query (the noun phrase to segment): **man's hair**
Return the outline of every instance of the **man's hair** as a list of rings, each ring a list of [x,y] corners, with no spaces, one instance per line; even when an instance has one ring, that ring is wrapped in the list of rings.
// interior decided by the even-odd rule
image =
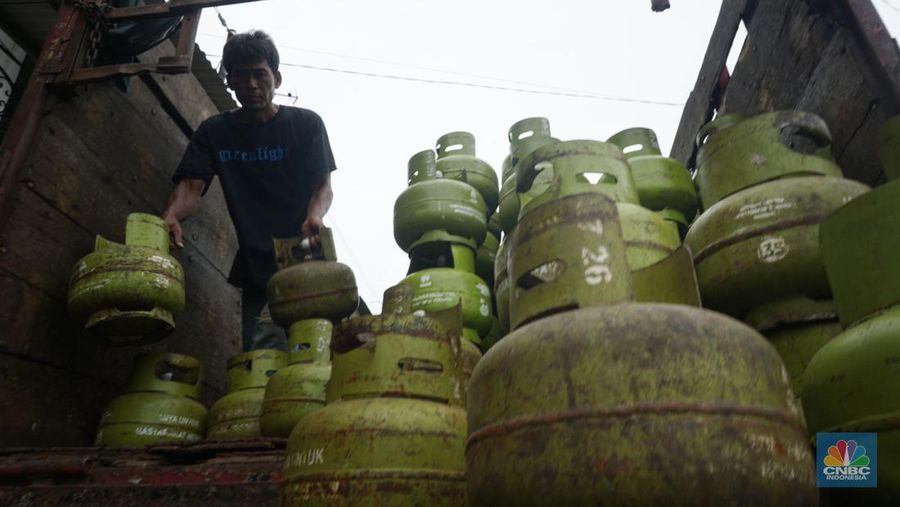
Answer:
[[[279,54],[271,37],[263,31],[257,30],[237,34],[229,38],[223,49],[222,64],[229,75],[235,64],[255,63],[261,61],[266,61],[273,72],[277,72],[279,67]]]

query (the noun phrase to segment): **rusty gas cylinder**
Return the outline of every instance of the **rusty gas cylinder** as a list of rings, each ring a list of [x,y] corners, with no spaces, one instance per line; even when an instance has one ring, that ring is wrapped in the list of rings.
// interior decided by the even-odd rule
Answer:
[[[487,214],[492,215],[497,207],[499,199],[498,178],[492,167],[486,162],[476,157],[475,137],[470,132],[451,132],[440,137],[436,142],[435,149],[437,155],[435,169],[446,179],[461,181],[471,186],[477,190],[485,203]]]
[[[894,180],[857,198],[833,213],[821,226],[822,251],[839,318],[846,329],[817,352],[805,370],[802,380],[802,398],[811,436],[818,432],[877,432],[877,488],[848,491],[828,491],[826,497],[832,500],[832,505],[897,505],[900,500],[900,401],[896,395],[900,386],[900,271],[897,261],[897,252],[900,247],[900,213],[896,204],[900,198],[900,181]]]
[[[799,396],[802,389],[802,376],[811,358],[827,343],[843,331],[831,300],[816,301],[805,297],[796,297],[764,304],[750,311],[745,321],[768,339],[779,353],[787,369],[795,395]]]
[[[689,171],[678,161],[662,156],[655,132],[646,128],[632,128],[621,131],[609,138],[607,142],[617,145],[623,152],[629,164],[641,206],[660,213],[663,217],[675,224],[684,233],[697,212],[698,200],[696,190]]]
[[[133,213],[127,217],[125,244],[114,243],[98,235],[95,242],[95,251],[79,260],[72,272],[69,286],[68,301],[68,312],[93,335],[115,344],[141,345],[162,339],[174,330],[174,316],[184,310],[185,300],[183,269],[177,260],[169,254],[169,232],[162,218],[147,214]]]
[[[639,205],[639,197],[627,162],[621,150],[613,144],[583,140],[552,143],[537,149],[517,164],[517,184],[520,192],[527,192],[541,174],[550,174],[551,182],[548,189],[521,206],[520,223],[524,221],[529,211],[541,205],[561,198],[593,194],[604,194],[616,202],[623,236],[626,241],[629,267],[633,270],[640,270],[663,259],[679,248],[681,241],[677,229],[658,214]],[[521,239],[530,235],[522,233]]]
[[[492,234],[487,234],[483,243],[476,252],[475,267],[475,272],[480,278],[486,282],[489,287],[493,287],[494,283],[494,268],[495,260],[499,247],[499,240]]]
[[[293,324],[289,330],[289,365],[279,369],[269,381],[266,387],[260,419],[260,428],[264,436],[287,438],[296,424],[308,414],[324,407],[326,402],[325,387],[331,375],[330,345],[333,326],[330,321],[323,319],[307,319]]]
[[[727,115],[704,126],[698,135],[697,171],[695,176],[703,209],[707,209],[726,197],[746,188],[788,176],[813,175],[841,177],[842,173],[831,157],[831,134],[824,120],[814,114],[800,111],[778,111],[747,118]]]
[[[508,250],[511,236],[507,235],[500,243],[497,254],[495,258],[495,275],[494,292],[496,304],[496,313],[500,327],[504,330],[503,335],[509,328],[509,313],[510,291],[508,272]]]
[[[701,307],[701,300],[692,255],[687,247],[683,245],[673,253],[661,260],[644,268],[632,272],[632,280],[635,302],[680,304],[697,307]]]
[[[784,178],[753,186],[728,196],[702,213],[688,231],[685,242],[692,250],[704,306],[743,319],[749,310],[765,303],[792,297],[805,297],[821,300],[830,298],[830,290],[819,248],[819,224],[834,211],[850,200],[868,191],[868,186],[850,180],[823,176],[799,176]]]
[[[276,263],[279,269],[270,279],[267,285],[267,295],[269,307],[273,321],[286,329],[298,321],[313,318],[323,318],[336,321],[348,316],[357,309],[359,298],[355,279],[352,269],[337,261],[332,232],[329,228],[322,228],[319,233],[320,243],[318,248],[312,248],[308,240],[299,238],[275,239]]]
[[[830,505],[851,505],[896,506],[900,500],[900,403],[896,394],[900,388],[900,374],[896,365],[900,362],[900,304],[861,320],[827,343],[813,356],[804,372],[801,383],[801,398],[811,438],[820,432],[834,433],[871,432],[877,433],[877,489],[822,492],[825,497],[831,499]]]
[[[201,440],[206,429],[207,409],[198,401],[202,376],[202,364],[195,358],[175,353],[149,352],[138,356],[124,395],[114,398],[103,412],[95,441],[96,445],[106,447],[141,447],[153,444],[186,443]]]
[[[464,384],[467,386],[472,373],[475,367],[482,356],[481,350],[469,340],[461,340],[461,367]]]
[[[563,197],[537,207],[524,216],[513,238],[508,266],[510,291],[509,314],[511,329],[515,329],[531,321],[553,313],[598,304],[629,299],[634,296],[630,281],[617,274],[629,271],[616,203],[603,194],[583,194]]]
[[[468,405],[469,436],[466,443],[469,506],[523,505],[730,505],[738,498],[743,505],[818,505],[815,470],[803,423],[778,354],[764,338],[744,324],[717,313],[686,306],[625,303],[574,310],[542,318],[511,333],[488,351],[476,367],[470,382]]]
[[[398,298],[386,294],[384,315],[357,317],[340,324],[336,329],[332,344],[334,369],[328,388],[329,405],[303,418],[290,435],[285,463],[285,485],[282,491],[282,505],[325,506],[403,506],[408,505],[459,506],[465,504],[465,412],[461,406],[463,390],[460,360],[461,348],[461,320],[458,306],[435,316],[410,314],[411,290],[401,285],[392,292],[407,292]]]
[[[490,349],[491,347],[506,335],[506,332],[502,326],[498,318],[495,315],[492,320],[492,324],[491,329],[486,337],[484,337],[480,348],[483,353]]]
[[[550,312],[581,307],[620,298],[623,294],[609,291],[607,286],[613,278],[610,271],[620,261],[610,256],[610,241],[624,241],[626,267],[632,271],[642,270],[670,256],[681,245],[678,231],[657,214],[636,204],[638,199],[628,166],[620,149],[614,145],[593,141],[568,141],[542,146],[517,165],[520,189],[527,189],[539,173],[551,172],[553,180],[550,188],[525,205],[511,243],[508,264],[510,295],[510,325],[512,329]]]
[[[449,241],[466,244],[474,250],[483,242],[487,229],[487,208],[483,198],[476,189],[466,183],[443,177],[437,173],[434,151],[426,150],[411,157],[408,163],[409,187],[395,200],[393,224],[394,236],[399,247],[407,252],[421,244],[437,241]]]
[[[260,428],[260,417],[267,384],[271,377],[286,364],[286,354],[281,350],[259,349],[246,352],[232,358],[228,361],[229,392],[213,404],[209,412],[207,440],[229,440],[258,438],[262,435]]]

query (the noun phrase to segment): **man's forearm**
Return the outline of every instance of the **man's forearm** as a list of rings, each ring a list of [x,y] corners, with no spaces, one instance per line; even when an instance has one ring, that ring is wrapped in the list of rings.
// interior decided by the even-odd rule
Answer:
[[[170,197],[163,214],[164,217],[170,216],[180,221],[190,216],[195,209],[205,184],[204,180],[188,179],[182,179],[176,186]]]
[[[307,213],[307,217],[316,217],[321,220],[330,208],[333,198],[333,193],[330,182],[330,174],[326,174],[311,198],[308,206]]]

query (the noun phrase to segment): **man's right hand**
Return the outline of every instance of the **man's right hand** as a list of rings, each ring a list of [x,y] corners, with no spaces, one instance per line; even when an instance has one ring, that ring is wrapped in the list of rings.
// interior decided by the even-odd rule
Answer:
[[[163,219],[168,226],[173,245],[176,250],[183,248],[183,231],[179,220],[189,217],[194,209],[205,185],[205,181],[200,179],[182,179],[176,186],[162,215]]]
[[[175,250],[179,250],[184,247],[183,240],[183,231],[179,221],[173,214],[166,214],[163,218],[168,227],[171,240]]]

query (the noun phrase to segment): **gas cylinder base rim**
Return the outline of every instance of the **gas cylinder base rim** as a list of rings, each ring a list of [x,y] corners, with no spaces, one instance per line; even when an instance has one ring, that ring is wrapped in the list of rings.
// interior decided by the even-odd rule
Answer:
[[[91,315],[84,327],[91,335],[112,345],[132,346],[147,344],[161,340],[173,332],[175,328],[173,313],[161,307],[155,307],[150,310],[129,310],[125,311],[114,308],[109,308],[100,310]]]
[[[571,423],[575,421],[628,418],[651,415],[668,416],[681,415],[694,416],[701,415],[713,417],[741,416],[758,418],[763,420],[776,422],[792,429],[801,435],[806,435],[806,428],[797,415],[788,411],[761,406],[752,406],[734,403],[728,403],[669,401],[656,401],[609,407],[587,407],[560,412],[529,415],[522,415],[493,423],[475,430],[470,430],[466,443],[467,450],[480,442],[539,426],[550,426],[561,423]]]
[[[417,240],[411,243],[407,251],[410,255],[420,247],[436,243],[440,243],[447,244],[447,243],[464,245],[470,248],[474,251],[478,250],[479,245],[474,239],[466,237],[447,234],[446,233],[437,235],[426,233]]]
[[[281,494],[282,505],[376,506],[391,505],[410,505],[413,498],[428,499],[427,505],[439,507],[465,505],[466,494],[466,479],[465,472],[440,472],[442,476],[438,477],[432,474],[409,471],[401,476],[393,476],[387,471],[376,471],[357,471],[351,476],[323,473],[310,477],[286,478]]]

